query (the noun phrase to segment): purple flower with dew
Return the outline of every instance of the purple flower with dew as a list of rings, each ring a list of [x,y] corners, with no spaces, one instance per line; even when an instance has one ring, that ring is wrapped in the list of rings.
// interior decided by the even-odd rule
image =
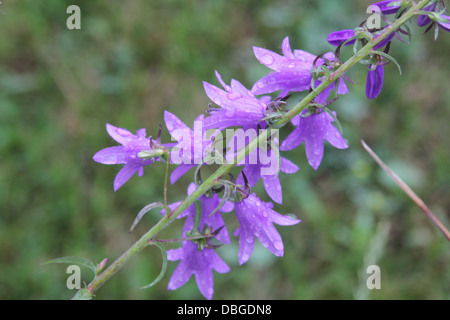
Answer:
[[[143,170],[144,166],[154,162],[150,159],[143,159],[138,157],[138,153],[145,150],[151,150],[150,143],[150,138],[146,138],[146,129],[139,129],[135,135],[125,129],[116,127],[110,124],[106,124],[107,131],[111,137],[122,145],[106,148],[97,152],[93,157],[94,161],[104,164],[124,164],[123,168],[116,175],[114,182],[114,191],[116,191],[137,172],[139,176],[143,176]]]
[[[228,266],[213,249],[205,247],[201,251],[195,242],[191,241],[182,241],[182,248],[168,250],[167,255],[168,260],[173,261],[181,260],[176,268],[168,284],[168,290],[175,290],[183,286],[194,274],[199,290],[206,299],[212,299],[213,291],[213,270],[220,273],[227,273],[230,269]],[[202,230],[206,226],[216,230],[226,225],[225,224],[220,214],[221,211],[226,210],[232,211],[233,207],[231,203],[228,203],[212,216],[208,216],[214,211],[220,201],[216,193],[212,198],[208,198],[204,195],[199,198],[202,204],[202,216],[199,225],[199,230]],[[182,237],[186,237],[188,232],[192,230],[194,226],[195,206],[191,205],[181,216],[187,217],[183,228]],[[222,228],[215,238],[223,243],[230,243],[228,234],[225,228]],[[191,194],[195,189],[195,185],[191,184],[188,189],[188,194]]]
[[[239,264],[241,265],[248,261],[254,249],[254,241],[255,237],[270,251],[277,256],[283,256],[284,250],[284,246],[280,235],[273,224],[276,224],[285,226],[297,224],[301,221],[288,216],[284,216],[272,210],[273,204],[262,202],[254,193],[249,195],[240,202],[235,203],[235,213],[240,225],[233,235],[239,236]]]
[[[367,75],[366,86],[366,95],[368,99],[373,99],[377,97],[380,93],[382,89],[383,84],[384,70],[384,65],[382,64],[378,64],[373,69],[373,65],[369,65],[369,70]]]
[[[178,117],[167,111],[164,111],[164,118],[166,126],[172,138],[178,142],[172,147],[171,156],[171,162],[179,165],[172,171],[169,182],[174,183],[192,168],[201,163],[205,157],[208,149],[212,144],[216,133],[211,134],[207,139],[206,134],[206,129],[203,124],[204,120],[204,115],[199,115],[194,122],[193,130],[186,126]]]
[[[378,6],[383,14],[392,14],[397,13],[401,6],[392,4],[390,3],[398,2],[398,0],[385,0],[387,1],[383,1],[372,4],[372,6]]]
[[[311,82],[311,72],[316,56],[302,50],[291,50],[288,37],[285,37],[282,43],[282,50],[284,57],[272,51],[263,48],[255,47],[253,49],[255,56],[260,62],[274,71],[257,81],[252,88],[252,93],[258,95],[270,93],[281,90],[280,97],[285,97],[290,92],[301,92],[309,89]]]
[[[289,160],[279,155],[278,148],[278,139],[273,137],[272,138],[272,143],[262,148],[257,148],[253,151],[237,165],[244,165],[243,171],[247,179],[249,186],[252,187],[261,179],[267,193],[273,201],[282,204],[282,188],[279,177],[279,171],[288,174],[296,173],[300,168]],[[232,138],[228,145],[231,148],[236,151],[244,147],[249,140],[241,139],[238,137],[245,130],[239,131]],[[246,137],[250,140],[257,136],[257,131],[250,128],[247,128],[246,132]],[[241,174],[236,182],[239,184],[245,184]],[[234,158],[234,153],[229,153],[227,156],[227,160]]]
[[[226,85],[221,78],[220,74],[216,71],[217,78],[225,90],[220,89],[206,82],[203,82],[205,91],[208,97],[217,105],[222,108],[210,108],[210,116],[204,119],[203,124],[205,129],[217,128],[221,130],[228,127],[235,126],[256,126],[265,117],[265,113],[270,97],[263,97],[259,99],[255,97],[253,93],[246,89],[239,81],[232,79],[231,86]]]
[[[322,112],[318,114],[312,114],[307,117],[302,117],[298,115],[291,120],[292,124],[296,127],[281,144],[280,150],[284,151],[293,149],[299,146],[303,142],[305,142],[305,149],[307,158],[309,163],[313,169],[317,170],[322,160],[324,151],[324,140],[326,140],[333,146],[339,149],[346,149],[348,146],[338,129],[334,127],[332,123],[334,120],[332,116],[326,112]]]

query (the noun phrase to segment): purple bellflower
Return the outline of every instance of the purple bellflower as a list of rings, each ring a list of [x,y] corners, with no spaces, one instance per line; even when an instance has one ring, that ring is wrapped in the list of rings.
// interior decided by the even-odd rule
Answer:
[[[277,256],[283,256],[284,251],[284,247],[281,236],[273,225],[274,223],[285,226],[297,224],[301,221],[288,216],[284,216],[272,210],[273,204],[262,202],[253,192],[241,201],[235,203],[235,213],[240,225],[233,235],[239,236],[239,264],[241,265],[248,261],[254,249],[254,241],[255,237],[270,251]]]
[[[307,117],[302,117],[298,115],[293,118],[291,122],[296,127],[282,143],[280,149],[281,151],[291,150],[299,146],[304,140],[306,155],[309,163],[313,169],[317,170],[322,160],[324,151],[324,140],[327,140],[330,144],[339,149],[349,148],[338,129],[335,128],[332,123],[334,120],[332,116],[326,112],[322,112],[319,114],[312,114]]]
[[[135,135],[125,129],[116,127],[110,124],[106,124],[107,131],[111,137],[122,145],[106,148],[97,152],[93,157],[94,161],[104,164],[124,164],[123,168],[116,175],[114,182],[114,191],[116,191],[137,172],[139,176],[143,176],[143,167],[153,162],[152,159],[143,159],[138,157],[138,153],[144,150],[150,150],[150,138],[146,138],[146,129],[139,129]]]
[[[197,243],[193,241],[182,241],[182,248],[168,250],[167,257],[169,261],[180,261],[169,281],[168,290],[176,290],[185,284],[194,274],[199,290],[206,299],[212,299],[213,291],[213,270],[220,273],[225,273],[230,270],[229,266],[223,261],[213,248],[205,247],[200,249]],[[225,225],[220,213],[224,211],[231,211],[233,208],[232,203],[228,203],[211,216],[209,216],[214,210],[220,201],[216,193],[210,198],[203,196],[199,198],[202,204],[202,216],[198,227],[200,231],[207,227],[213,230],[217,230]],[[180,217],[186,217],[186,221],[183,228],[182,236],[186,237],[188,232],[192,231],[194,226],[195,206],[191,205]],[[214,238],[223,243],[230,244],[228,233],[224,227]],[[190,194],[195,190],[195,186],[192,182],[188,189],[188,194]],[[176,207],[177,203],[170,206]]]
[[[272,51],[263,48],[255,47],[253,49],[255,56],[260,62],[274,71],[257,81],[252,88],[252,93],[258,95],[270,93],[281,90],[280,97],[285,97],[290,92],[301,92],[309,89],[311,82],[311,72],[316,56],[302,50],[295,50],[292,52],[289,42],[289,38],[285,37],[282,43],[282,50],[284,57]]]

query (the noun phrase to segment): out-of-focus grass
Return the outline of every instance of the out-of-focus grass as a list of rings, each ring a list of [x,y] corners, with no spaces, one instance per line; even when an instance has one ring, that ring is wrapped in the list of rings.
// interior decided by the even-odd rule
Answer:
[[[318,53],[332,49],[325,40],[328,33],[336,29],[356,27],[364,18],[369,1],[142,1],[80,1],[82,30],[68,30],[66,9],[73,1],[5,1],[1,8],[6,14],[0,15],[0,155],[0,299],[69,299],[74,293],[66,288],[65,265],[39,265],[50,258],[69,255],[85,257],[98,262],[107,257],[114,260],[157,220],[154,215],[147,215],[131,235],[127,232],[137,212],[147,203],[162,200],[163,166],[159,164],[146,168],[144,177],[134,177],[115,194],[111,185],[119,167],[98,165],[91,159],[94,152],[116,144],[106,133],[105,122],[135,131],[145,127],[148,133],[156,136],[158,123],[163,121],[163,109],[173,112],[190,125],[198,114],[205,111],[209,101],[203,91],[202,80],[216,84],[213,71],[218,69],[227,83],[232,76],[248,87],[268,71],[253,56],[252,45],[279,51],[282,39],[289,35],[292,47]],[[215,274],[215,299],[450,299],[449,244],[420,211],[365,153],[359,142],[362,137],[423,199],[446,225],[450,226],[448,189],[450,185],[448,59],[450,41],[448,33],[442,32],[438,41],[411,24],[414,35],[413,44],[396,43],[390,50],[404,67],[401,77],[393,65],[387,66],[383,91],[379,98],[369,101],[364,97],[365,66],[358,67],[348,75],[359,84],[350,84],[351,93],[334,104],[350,146],[349,150],[337,150],[327,146],[323,162],[316,173],[307,165],[303,148],[283,154],[302,168],[297,174],[280,176],[284,187],[284,205],[275,207],[280,213],[295,213],[303,222],[293,227],[278,227],[285,242],[285,257],[277,258],[259,245],[248,263],[239,267],[237,260],[237,241],[218,250],[232,269],[228,274]],[[159,272],[161,261],[158,249],[150,246],[96,293],[97,299],[202,299],[193,279],[178,291],[166,291],[167,283],[176,263],[170,263],[167,276],[154,288],[139,290],[141,286],[152,281]],[[365,288],[367,264],[379,264],[382,274],[382,289],[370,291]],[[178,201],[184,196],[191,176],[187,176],[170,188],[169,201]],[[162,238],[179,237],[182,223],[178,221],[161,234]],[[231,233],[236,226],[231,216],[225,216]],[[90,271],[83,269],[83,280],[89,282]],[[256,189],[267,200],[259,184]]]

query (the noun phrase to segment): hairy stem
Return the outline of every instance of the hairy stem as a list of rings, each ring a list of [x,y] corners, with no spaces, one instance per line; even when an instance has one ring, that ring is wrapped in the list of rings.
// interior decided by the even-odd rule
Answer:
[[[223,176],[228,173],[251,152],[256,149],[258,145],[263,143],[267,139],[267,135],[260,135],[254,139],[244,148],[240,150],[232,163],[225,163],[220,167],[210,176],[190,195],[176,208],[168,215],[166,215],[105,270],[92,281],[86,288],[81,290],[75,295],[74,300],[80,297],[87,298],[92,298],[94,292],[116,273],[137,253],[149,245],[149,243],[155,236],[169,225],[197,199],[205,193]],[[301,101],[286,113],[275,125],[282,126],[287,123],[296,115],[303,111],[322,91],[339,78],[352,67],[368,55],[372,53],[372,49],[389,35],[394,32],[427,5],[432,0],[422,0],[412,7],[404,14],[390,25],[377,38],[370,41],[353,56],[344,63],[324,81]]]

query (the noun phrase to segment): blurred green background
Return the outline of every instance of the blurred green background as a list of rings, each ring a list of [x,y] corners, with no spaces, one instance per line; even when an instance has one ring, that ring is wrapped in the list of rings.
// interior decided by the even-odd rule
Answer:
[[[233,77],[249,87],[269,71],[253,57],[252,46],[264,47],[279,52],[282,39],[289,35],[292,47],[317,54],[334,49],[325,42],[329,31],[359,26],[371,1],[305,0],[272,1],[178,0],[152,1],[137,0],[121,1],[4,0],[1,6],[0,27],[0,299],[70,299],[75,292],[66,288],[66,265],[40,265],[47,260],[63,256],[81,256],[99,263],[105,257],[113,261],[158,220],[155,214],[147,215],[131,235],[128,230],[138,211],[148,203],[162,200],[163,164],[146,167],[144,177],[134,177],[114,194],[112,181],[121,166],[104,166],[93,161],[92,157],[98,150],[117,144],[106,134],[105,123],[129,129],[147,128],[147,133],[155,137],[165,109],[176,114],[188,125],[207,108],[209,101],[203,90],[202,80],[218,85],[213,71],[218,69],[227,83]],[[295,213],[303,222],[293,227],[278,227],[285,243],[285,256],[279,259],[258,244],[250,261],[242,266],[237,265],[237,238],[217,251],[231,267],[231,273],[214,275],[214,299],[450,299],[449,244],[420,210],[373,161],[359,143],[362,138],[419,194],[446,226],[450,226],[449,106],[450,96],[448,85],[450,34],[441,32],[438,42],[411,23],[414,36],[411,45],[396,41],[390,51],[404,67],[402,77],[393,64],[386,67],[384,87],[379,99],[368,101],[365,97],[366,66],[359,65],[348,74],[358,85],[349,84],[351,93],[334,104],[350,146],[349,150],[336,150],[327,144],[324,159],[317,173],[307,165],[303,147],[283,154],[302,168],[297,174],[280,176],[284,187],[284,205],[275,207],[281,213]],[[162,262],[158,248],[149,247],[133,259],[128,265],[96,292],[96,299],[203,299],[193,279],[177,291],[167,291],[166,287],[177,262],[170,262],[166,277],[152,289],[138,289],[158,276]],[[381,267],[381,290],[368,290],[366,268],[373,263]],[[81,9],[81,30],[68,30],[66,7],[77,3]],[[169,202],[181,200],[192,177],[192,171],[170,188]],[[179,220],[159,235],[165,239],[179,237],[182,225]],[[231,234],[237,226],[231,214],[225,216]],[[91,272],[82,268],[83,281],[90,282]],[[260,192],[262,199],[269,200],[265,192]],[[349,57],[350,48],[342,54]]]

